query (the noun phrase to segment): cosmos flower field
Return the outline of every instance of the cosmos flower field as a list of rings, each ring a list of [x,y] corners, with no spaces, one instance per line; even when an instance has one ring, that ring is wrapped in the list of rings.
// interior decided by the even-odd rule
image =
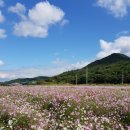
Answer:
[[[90,86],[92,87],[84,86],[67,86],[56,86],[49,87],[41,86],[25,87],[27,86],[22,87],[18,87],[0,87],[0,130],[130,130],[130,87],[110,87]]]

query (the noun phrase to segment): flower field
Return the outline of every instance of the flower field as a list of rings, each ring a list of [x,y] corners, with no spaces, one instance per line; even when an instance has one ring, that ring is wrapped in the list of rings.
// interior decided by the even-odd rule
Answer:
[[[98,86],[92,87],[83,86],[71,87],[58,86],[52,87],[37,86],[33,87],[0,87],[0,130],[130,130],[130,87],[102,87]]]

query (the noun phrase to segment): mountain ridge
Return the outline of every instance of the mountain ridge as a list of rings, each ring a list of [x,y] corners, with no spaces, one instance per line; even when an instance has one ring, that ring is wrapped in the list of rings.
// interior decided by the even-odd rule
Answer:
[[[80,69],[64,72],[56,76],[50,77],[41,76],[33,78],[17,79],[6,82],[4,83],[7,84],[15,83],[26,84],[51,84],[49,83],[64,84],[68,83],[71,84],[75,84],[76,82],[76,74],[77,76],[77,82],[78,84],[82,84],[89,83],[96,84],[101,83],[99,84],[106,83],[115,83],[113,84],[121,83],[122,81],[122,74],[123,72],[124,80],[123,82],[128,83],[130,83],[130,57],[120,53],[114,53],[110,55],[101,59],[95,61]],[[87,80],[86,75],[88,75],[88,79]],[[88,74],[86,74],[86,71],[88,71]]]
[[[88,66],[91,64],[91,65],[100,64],[105,64],[110,63],[108,64],[112,63],[111,64],[114,62],[115,63],[116,62],[123,61],[121,60],[126,61],[130,60],[130,57],[127,56],[123,54],[119,53],[113,53],[109,55],[108,56],[103,58],[90,63]]]
[[[67,83],[76,84],[76,74],[78,78],[77,81],[78,84],[85,84],[87,81],[87,83],[96,84],[101,83],[99,84],[106,83],[104,84],[111,83],[118,84],[122,82],[122,72],[124,73],[125,77],[124,82],[126,83],[130,83],[130,57],[127,56],[123,54],[119,53],[114,53],[110,55],[99,60],[97,60],[80,69],[76,70],[68,71],[70,72],[65,72],[59,75],[54,77],[54,79],[58,80],[58,82],[62,81],[64,84],[64,82]],[[86,79],[86,69],[89,69],[87,70],[88,72],[88,79]]]

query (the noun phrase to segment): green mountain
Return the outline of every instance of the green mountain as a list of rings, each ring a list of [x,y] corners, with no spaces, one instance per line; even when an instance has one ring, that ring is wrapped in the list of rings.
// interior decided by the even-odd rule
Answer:
[[[127,56],[123,54],[118,53],[114,53],[102,59],[98,60],[95,61],[91,63],[85,67],[84,68],[72,71],[66,72],[52,78],[58,83],[70,83],[75,84],[76,82],[76,74],[77,76],[77,83],[80,84],[85,84],[86,82],[89,83],[94,84],[98,83],[102,84],[107,83],[111,83],[118,84],[122,82],[126,83],[130,83],[130,57]]]
[[[115,63],[122,61],[130,61],[130,57],[127,56],[123,54],[119,53],[114,53],[106,57],[99,60],[97,60],[93,62],[90,64],[89,65],[89,66],[102,65],[110,64]]]
[[[8,84],[16,83],[25,84],[56,84],[54,83],[61,84],[65,84],[67,83],[72,84],[76,84],[76,77],[77,79],[77,84],[83,84],[87,83],[94,84],[105,84],[110,83],[115,84],[126,83],[130,83],[130,57],[127,56],[123,54],[118,53],[114,53],[102,59],[94,61],[85,67],[81,68],[83,69],[74,70],[66,72],[63,73],[53,77],[42,77],[44,76],[34,78],[18,79],[6,82],[5,81],[6,86]]]

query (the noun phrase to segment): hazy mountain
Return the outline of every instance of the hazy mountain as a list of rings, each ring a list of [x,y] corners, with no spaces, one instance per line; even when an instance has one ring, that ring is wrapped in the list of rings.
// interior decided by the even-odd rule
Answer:
[[[40,77],[30,78],[22,78],[11,80],[0,84],[5,84],[6,86],[6,84],[10,85],[16,83],[22,84],[25,85],[37,84],[42,81],[46,80],[50,77],[42,76],[38,76]]]

